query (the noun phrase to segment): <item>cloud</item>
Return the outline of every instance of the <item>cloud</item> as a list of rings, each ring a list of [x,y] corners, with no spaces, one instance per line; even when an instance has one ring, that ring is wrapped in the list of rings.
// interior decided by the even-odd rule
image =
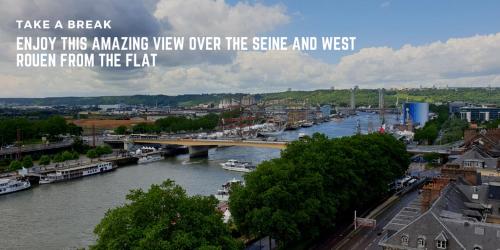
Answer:
[[[215,65],[205,64],[186,67],[176,67],[159,74],[155,74],[153,89],[157,91],[163,89],[167,86],[169,90],[175,93],[230,92],[238,91],[254,93],[268,91],[281,91],[291,87],[297,89],[302,88],[315,89],[327,86],[331,83],[333,66],[318,60],[304,53],[297,51],[273,51],[261,52],[253,51],[251,52],[238,52],[232,63],[224,65]]]
[[[365,88],[392,87],[416,87],[421,85],[426,86],[485,86],[489,84],[493,86],[500,86],[500,58],[493,55],[500,54],[500,33],[489,35],[450,39],[445,42],[437,42],[420,46],[406,45],[399,49],[384,47],[365,48],[354,54],[343,57],[338,64],[330,64],[317,59],[305,53],[297,51],[239,52],[230,64],[216,65],[207,64],[173,67],[167,70],[157,69],[150,73],[153,84],[149,86],[154,93],[161,93],[164,89],[171,93],[233,92],[232,91],[255,93],[259,92],[282,91],[288,88],[309,90],[334,86],[338,88],[349,88],[355,85]]]
[[[498,78],[500,74],[500,58],[494,55],[500,54],[500,33],[496,34],[450,39],[445,42],[438,41],[427,45],[419,46],[406,45],[399,49],[394,49],[387,47],[365,48],[354,54],[343,57],[335,68],[334,73],[334,81],[341,84],[358,84],[362,86],[378,85],[397,86],[406,86],[416,83],[427,85],[438,83],[454,85],[460,85],[469,84],[469,86],[476,84],[484,85],[489,83],[499,85]]]
[[[385,8],[390,6],[391,2],[389,1],[385,1],[381,3],[380,6],[381,8]]]
[[[338,88],[349,88],[357,84],[362,88],[429,86],[487,86],[500,86],[500,51],[500,33],[453,39],[416,46],[408,44],[400,48],[380,47],[364,48],[350,55],[342,57],[337,64],[327,63],[306,53],[297,51],[197,52],[163,52],[157,60],[162,63],[155,68],[106,70],[88,69],[53,68],[34,69],[16,68],[12,61],[15,56],[14,36],[18,35],[13,19],[27,17],[34,19],[49,16],[55,19],[63,18],[88,18],[97,19],[112,18],[113,32],[123,35],[189,35],[248,36],[268,34],[281,25],[291,22],[284,6],[275,5],[252,4],[245,2],[232,5],[220,0],[195,1],[191,0],[155,0],[137,1],[115,0],[102,1],[92,0],[84,2],[74,0],[62,1],[36,0],[6,0],[0,12],[0,65],[0,97],[82,96],[140,94],[173,94],[219,92],[247,92],[252,93],[284,90],[288,88],[309,90],[334,86]]]
[[[62,1],[46,0],[3,0],[0,12],[0,30],[6,39],[11,39],[15,36],[22,35],[53,35],[80,36],[84,35],[91,36],[144,36],[157,35],[160,31],[160,23],[152,14],[149,7],[144,4],[147,2],[131,0],[88,0],[84,1],[76,0],[66,0]],[[52,29],[43,31],[23,30],[18,30],[15,19],[32,20],[48,19],[54,22],[57,20],[79,19],[84,20],[112,20],[112,30],[54,30]]]
[[[288,23],[290,18],[286,13],[286,9],[281,5],[268,6],[258,3],[254,4],[250,4],[246,2],[240,2],[233,6],[228,4],[222,0],[209,0],[205,1],[193,0],[183,0],[179,1],[165,0],[160,0],[154,13],[155,17],[167,24],[172,33],[177,35],[200,36],[251,36],[270,31],[281,25]]]

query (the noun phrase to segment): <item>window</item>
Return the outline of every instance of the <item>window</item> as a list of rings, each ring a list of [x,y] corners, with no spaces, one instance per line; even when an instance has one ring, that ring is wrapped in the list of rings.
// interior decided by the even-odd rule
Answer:
[[[474,246],[473,250],[481,250],[483,249],[479,246]]]
[[[425,246],[425,238],[423,237],[419,237],[417,240],[417,247],[420,248],[424,248]]]
[[[403,235],[401,238],[401,244],[404,246],[408,246],[409,239],[408,235]]]
[[[439,240],[437,240],[436,243],[436,247],[439,249],[446,249],[447,247],[447,241]]]

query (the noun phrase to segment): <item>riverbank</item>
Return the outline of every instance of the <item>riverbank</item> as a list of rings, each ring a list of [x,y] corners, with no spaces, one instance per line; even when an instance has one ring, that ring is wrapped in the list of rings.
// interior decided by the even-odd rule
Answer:
[[[151,184],[159,184],[169,178],[174,180],[190,194],[210,195],[215,194],[222,184],[233,178],[241,179],[242,173],[223,170],[219,164],[229,159],[235,159],[243,161],[250,161],[257,164],[261,161],[279,157],[280,151],[276,149],[271,149],[240,147],[226,147],[210,149],[208,159],[199,159],[191,160],[188,155],[181,155],[160,161],[142,165],[132,165],[120,168],[115,171],[65,182],[39,186],[32,189],[0,197],[0,208],[2,212],[0,232],[0,241],[3,247],[10,249],[70,249],[86,247],[94,243],[95,237],[93,233],[94,227],[102,218],[107,210],[123,204],[126,195],[130,189],[148,189]],[[378,115],[374,114],[363,114],[341,120],[324,123],[307,128],[303,128],[293,131],[285,131],[278,139],[296,139],[299,133],[305,133],[311,135],[316,132],[323,133],[331,137],[347,136],[355,133],[357,120],[360,120],[362,129],[366,130],[370,121],[377,127]]]

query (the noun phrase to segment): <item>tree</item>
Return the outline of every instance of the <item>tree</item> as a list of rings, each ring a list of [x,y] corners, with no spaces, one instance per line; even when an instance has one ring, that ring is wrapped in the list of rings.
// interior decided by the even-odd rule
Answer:
[[[414,137],[414,139],[421,142],[426,141],[428,145],[429,144],[433,144],[433,143],[436,139],[438,136],[439,130],[436,124],[432,123],[428,123],[430,124],[427,124],[421,129],[416,130]]]
[[[72,149],[75,151],[79,153],[86,153],[88,151],[89,147],[87,144],[85,144],[81,138],[75,138],[72,145]]]
[[[140,123],[132,127],[132,129],[133,133],[157,133],[160,131],[158,127],[154,124],[144,123]]]
[[[55,156],[54,154],[53,161],[53,162],[57,163],[64,162],[64,156],[63,158],[62,154],[56,154]]]
[[[91,159],[97,158],[98,156],[98,155],[95,149],[91,149],[87,151],[86,156]]]
[[[62,134],[64,134],[68,132],[68,124],[67,124],[65,119],[61,116],[52,116],[45,120],[43,125],[41,127],[42,133],[48,134],[50,138],[55,138]]]
[[[74,158],[73,153],[72,153],[68,151],[64,151],[62,154],[62,157],[64,161],[72,160]]]
[[[92,249],[188,249],[243,249],[243,244],[231,237],[228,227],[222,221],[222,214],[216,210],[217,200],[212,196],[208,197],[200,196],[188,196],[185,191],[171,180],[167,180],[160,185],[152,185],[147,192],[140,190],[131,190],[127,197],[130,202],[120,207],[109,210],[93,232],[99,237]]]
[[[390,135],[380,134],[360,135],[329,140],[325,135],[315,134],[302,140],[290,143],[282,153],[280,158],[264,162],[253,172],[245,175],[245,187],[235,187],[229,199],[230,208],[235,222],[239,230],[250,237],[262,237],[268,235],[277,240],[281,248],[286,248],[303,239],[313,239],[319,237],[321,233],[332,229],[338,219],[350,217],[353,209],[366,207],[381,200],[388,192],[388,184],[404,174],[409,164],[409,158],[405,146]]]
[[[79,159],[80,158],[80,154],[78,152],[74,151],[72,153],[72,159],[75,160]]]
[[[21,169],[23,166],[21,162],[17,160],[13,160],[15,161],[11,161],[10,165],[9,163],[9,168],[7,168],[11,171],[15,171]]]
[[[423,159],[427,162],[431,164],[433,164],[439,160],[441,156],[439,155],[441,154],[437,153],[431,152],[433,153],[427,153],[423,154]]]
[[[71,135],[77,136],[81,136],[81,135],[83,132],[83,128],[78,126],[73,123],[69,123],[67,127],[67,132]]]
[[[51,160],[49,156],[45,155],[42,155],[39,160],[39,165],[49,165]]]
[[[23,157],[22,162],[22,166],[26,168],[34,167],[33,166],[33,160],[31,156],[27,155],[28,156]]]
[[[95,148],[95,150],[98,156],[99,156],[107,154],[111,154],[113,152],[111,147],[107,145],[102,145],[104,146],[99,146]]]
[[[119,135],[123,135],[127,133],[127,127],[123,125],[120,126],[116,128],[115,128],[114,132]]]

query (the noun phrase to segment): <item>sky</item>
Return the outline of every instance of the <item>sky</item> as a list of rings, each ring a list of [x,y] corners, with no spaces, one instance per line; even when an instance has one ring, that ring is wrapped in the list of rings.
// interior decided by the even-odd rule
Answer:
[[[102,96],[106,95],[226,93],[230,92],[253,93],[282,91],[287,89],[304,90],[334,88],[350,88],[355,85],[364,88],[396,88],[426,86],[449,87],[500,87],[500,1],[414,1],[406,0],[337,1],[265,0],[253,1],[214,0],[3,0],[0,14],[0,97]],[[60,68],[16,68],[15,36],[57,36],[217,36],[356,36],[355,50],[343,52],[333,51],[241,51],[195,52],[181,51],[160,53],[157,67],[140,69]],[[55,20],[82,19],[112,19],[112,31],[26,31],[16,29],[15,19],[48,19]]]

